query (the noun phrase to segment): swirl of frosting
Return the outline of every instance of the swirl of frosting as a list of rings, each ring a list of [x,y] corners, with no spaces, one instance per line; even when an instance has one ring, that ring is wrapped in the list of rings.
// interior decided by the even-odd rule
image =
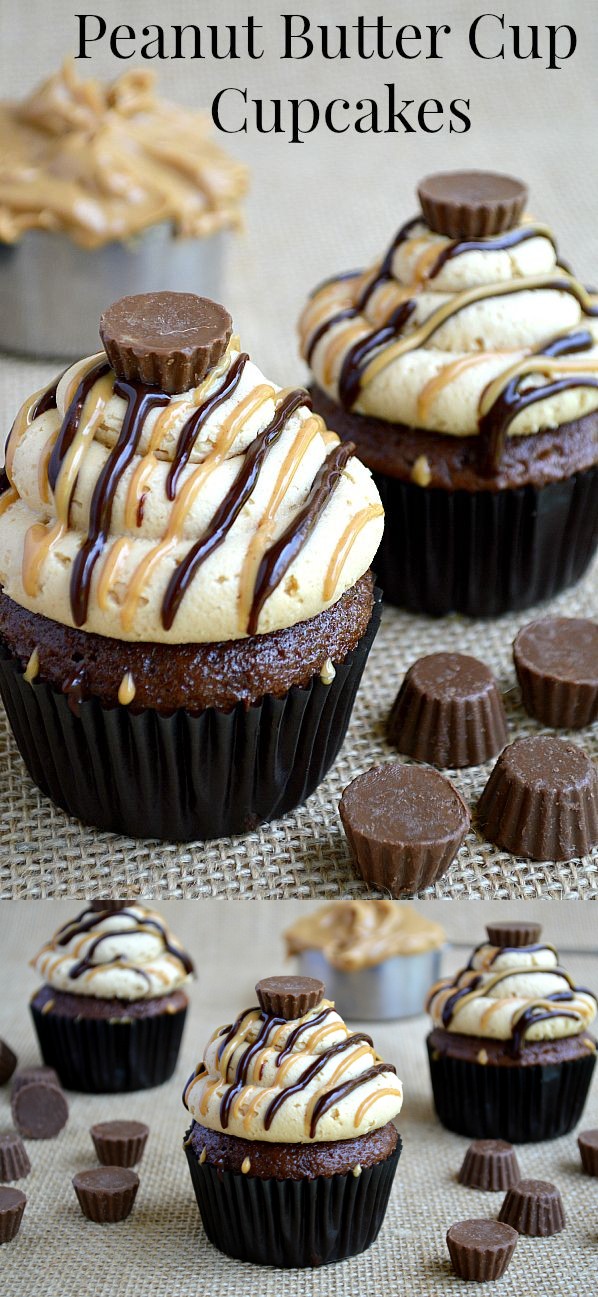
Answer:
[[[553,946],[541,944],[509,948],[483,943],[475,950],[467,967],[451,978],[444,979],[433,987],[428,998],[427,1006],[435,1025],[451,1032],[500,1040],[511,1040],[517,1050],[527,1041],[546,1041],[579,1035],[585,1031],[596,1016],[598,1001],[593,992],[576,987],[571,977],[559,964],[557,953]]]
[[[265,1014],[258,1006],[244,1011],[234,1023],[217,1029],[210,1039],[201,1062],[185,1088],[184,1104],[198,1123],[208,1128],[250,1140],[290,1143],[306,1143],[355,1138],[383,1126],[398,1114],[402,1105],[402,1087],[393,1067],[380,1061],[370,1038],[361,1032],[352,1035],[330,1001],[324,1000],[301,1018],[289,1021]]]
[[[156,98],[154,73],[144,70],[129,71],[107,86],[96,80],[81,81],[71,60],[20,104],[0,104],[0,239],[11,244],[30,228],[65,232],[79,245],[93,249],[114,240],[126,240],[159,223],[169,223],[177,235],[197,238],[240,223],[240,202],[247,189],[247,168],[228,157],[214,142],[208,116]]]
[[[52,387],[26,401],[7,440],[5,489],[0,496],[0,583],[14,602],[54,620],[121,640],[181,643],[225,641],[286,628],[314,616],[336,602],[367,570],[382,538],[383,510],[370,473],[310,410],[306,392],[282,389],[267,381],[233,337],[223,357],[194,389],[173,396],[139,383],[116,379],[103,354],[75,364]]]
[[[131,1001],[161,997],[174,991],[188,981],[194,970],[190,957],[170,932],[160,915],[135,902],[116,912],[96,911],[88,909],[59,929],[32,962],[32,966],[54,990],[90,997]]]
[[[440,925],[428,919],[411,905],[388,901],[353,901],[333,902],[301,917],[284,933],[288,955],[297,955],[306,950],[319,949],[334,967],[348,972],[375,966],[396,956],[410,956],[441,948],[446,935]]]
[[[369,270],[333,278],[317,289],[305,308],[300,324],[301,350],[322,388],[335,400],[359,413],[452,436],[486,435],[492,461],[498,462],[505,436],[527,435],[568,422],[598,408],[598,297],[588,291],[559,262],[552,231],[525,215],[517,227],[501,234],[475,240],[454,241],[432,231],[419,216],[402,227],[385,256]]]

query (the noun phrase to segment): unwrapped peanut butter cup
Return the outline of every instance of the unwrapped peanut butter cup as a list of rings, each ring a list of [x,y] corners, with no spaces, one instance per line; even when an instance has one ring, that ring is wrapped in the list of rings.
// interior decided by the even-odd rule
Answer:
[[[66,1124],[68,1117],[68,1105],[62,1090],[56,1086],[43,1081],[33,1081],[21,1087],[12,1095],[11,1104],[12,1115],[16,1127],[25,1138],[38,1139],[50,1139],[56,1137]]]
[[[449,780],[431,768],[393,763],[375,767],[358,777],[344,790],[339,808],[341,818],[353,858],[365,881],[388,892],[394,897],[416,892],[432,884],[446,872],[460,847],[470,823],[469,810]]]
[[[108,1166],[133,1167],[141,1161],[149,1133],[149,1127],[141,1122],[125,1120],[114,1120],[93,1125],[90,1131],[97,1156],[100,1163]]]
[[[130,900],[124,899],[117,900],[113,899],[100,899],[89,902],[89,907],[92,911],[97,912],[115,913],[119,912],[135,902]]]
[[[259,1004],[265,1014],[290,1020],[300,1018],[317,1006],[323,998],[324,986],[321,981],[309,977],[293,976],[277,976],[263,979],[257,983],[255,988]]]
[[[518,1182],[521,1177],[516,1154],[512,1144],[496,1139],[482,1139],[473,1142],[468,1149],[458,1175],[458,1182],[465,1186],[492,1192],[505,1191]]]
[[[453,1224],[448,1231],[446,1240],[454,1272],[460,1278],[467,1281],[484,1282],[495,1281],[502,1277],[511,1261],[518,1239],[518,1232],[508,1225],[489,1220],[471,1219]]]
[[[582,618],[548,617],[533,622],[522,628],[514,641],[513,656],[525,710],[544,724],[556,728],[581,728],[598,720],[598,623]]]
[[[15,1130],[0,1134],[0,1182],[9,1182],[19,1180],[26,1177],[31,1169],[31,1164],[22,1139]]]
[[[557,1187],[549,1182],[537,1180],[521,1180],[518,1184],[509,1189],[500,1210],[499,1221],[512,1226],[518,1233],[534,1237],[548,1237],[562,1231],[565,1227],[565,1217],[561,1194]]]
[[[14,1188],[0,1187],[0,1244],[4,1244],[13,1240],[19,1232],[27,1200],[23,1192]]]
[[[18,1062],[17,1057],[9,1046],[4,1040],[0,1039],[0,1085],[6,1084],[15,1071]]]
[[[432,230],[453,239],[476,239],[496,235],[514,228],[520,219],[528,197],[527,187],[519,180],[503,174],[481,171],[458,171],[434,174],[421,181],[418,187],[418,195],[426,222]]]
[[[581,1132],[578,1138],[578,1143],[583,1169],[586,1174],[593,1176],[598,1177],[598,1129]]]
[[[132,1210],[139,1186],[139,1177],[134,1171],[118,1166],[102,1166],[77,1173],[73,1178],[72,1183],[83,1214],[88,1219],[100,1224],[116,1223],[128,1217]]]
[[[182,393],[197,385],[225,353],[232,330],[231,317],[224,307],[206,298],[190,293],[177,293],[164,291],[124,297],[108,308],[101,317],[100,333],[107,356],[117,377],[156,386],[166,393]]]
[[[507,727],[503,704],[495,679],[487,666],[472,656],[449,652],[438,652],[418,659],[407,672],[390,714],[388,726],[388,740],[399,751],[417,760],[446,768],[466,767],[481,764],[497,754],[507,741]]]
[[[486,929],[489,941],[492,945],[502,948],[518,948],[535,944],[539,941],[542,931],[541,924],[530,921],[503,921],[488,924]]]
[[[538,736],[518,739],[504,750],[493,769],[478,805],[479,820],[488,840],[513,854],[536,860],[565,860],[585,855],[598,839],[598,771],[587,755],[576,745],[555,736]]]
[[[53,1068],[43,1065],[20,1068],[15,1073],[12,1081],[11,1094],[14,1098],[19,1089],[34,1082],[42,1082],[46,1084],[55,1086],[60,1089],[62,1088],[58,1075]]]

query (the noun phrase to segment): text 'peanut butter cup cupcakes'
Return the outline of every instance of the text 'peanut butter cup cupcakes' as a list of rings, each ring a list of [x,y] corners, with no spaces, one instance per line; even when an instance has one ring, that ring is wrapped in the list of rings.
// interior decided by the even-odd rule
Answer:
[[[0,689],[22,757],[38,787],[69,813],[102,829],[173,840],[204,839],[247,830],[302,803],[324,777],[343,741],[357,688],[380,619],[379,599],[369,567],[381,539],[384,512],[370,474],[312,411],[305,391],[283,389],[268,381],[241,349],[225,308],[191,294],[155,293],[121,300],[103,313],[101,331],[106,350],[73,366],[55,383],[25,402],[10,433],[0,491]]]
[[[588,291],[560,262],[553,231],[524,213],[525,186],[510,177],[468,171],[427,177],[418,190],[423,211],[401,227],[384,254],[366,270],[334,275],[313,292],[300,320],[300,352],[312,371],[314,407],[343,439],[352,440],[363,462],[371,468],[386,510],[386,527],[376,566],[386,598],[400,606],[441,616],[454,609],[473,616],[492,616],[545,599],[575,582],[587,568],[598,541],[598,295]]]
[[[434,985],[427,1000],[434,1026],[427,1041],[434,1100],[439,1119],[448,1130],[479,1140],[500,1140],[512,1143],[539,1142],[569,1133],[581,1117],[596,1062],[596,1041],[588,1030],[596,1015],[598,1003],[594,992],[578,987],[559,961],[556,949],[539,941],[521,942],[515,921],[476,948],[466,968]],[[521,936],[528,937],[529,925],[525,923]]]
[[[184,1102],[193,1120],[183,1145],[206,1235],[218,1249],[240,1260],[280,1267],[319,1266],[359,1254],[373,1243],[382,1225],[401,1148],[394,1120],[402,1107],[402,1087],[393,1066],[382,1061],[366,1033],[351,1033],[316,979],[286,978],[283,996],[279,978],[266,979],[255,987],[260,1003],[215,1031],[184,1091]],[[306,994],[312,1002],[303,1013]]]
[[[122,909],[87,909],[59,929],[31,963],[45,981],[32,999],[30,1007],[44,1061],[55,1069],[67,1089],[96,1093],[133,1091],[157,1086],[168,1080],[176,1067],[188,1006],[185,988],[193,972],[192,960],[167,927],[160,915],[134,901]]]

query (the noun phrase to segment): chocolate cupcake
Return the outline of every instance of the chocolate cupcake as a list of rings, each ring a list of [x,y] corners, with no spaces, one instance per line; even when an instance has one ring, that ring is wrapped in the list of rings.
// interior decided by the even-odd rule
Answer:
[[[188,1005],[184,988],[193,972],[193,963],[159,915],[136,902],[112,912],[107,901],[105,910],[87,908],[57,931],[31,964],[45,981],[32,999],[30,1007],[44,1062],[55,1070],[67,1089],[97,1093],[134,1091],[159,1085],[170,1078],[176,1066]]]
[[[302,803],[324,777],[343,741],[356,691],[380,617],[369,566],[383,533],[382,507],[370,474],[310,411],[307,393],[270,384],[241,350],[225,308],[190,294],[162,293],[127,299],[104,312],[101,331],[107,352],[74,365],[57,382],[25,403],[9,436],[0,506],[0,688],[22,757],[38,787],[67,812],[102,829],[170,840],[204,839],[247,830]]]
[[[596,1015],[597,999],[591,991],[576,987],[570,975],[560,966],[555,948],[544,944],[510,944],[507,929],[504,944],[482,943],[474,952],[466,968],[433,986],[427,1001],[434,1025],[427,1042],[435,1106],[442,1124],[451,1131],[478,1139],[499,1139],[513,1143],[534,1142],[555,1138],[571,1131],[581,1117],[596,1061],[596,1042],[587,1030]]]
[[[216,1030],[184,1092],[184,1102],[193,1119],[184,1146],[204,1227],[210,1241],[229,1256],[259,1264],[287,1267],[319,1266],[362,1253],[376,1238],[383,1222],[402,1143],[393,1122],[402,1105],[402,1087],[393,1067],[381,1061],[367,1035],[351,1033],[329,1000],[322,998],[323,985],[311,979],[285,979],[284,997],[277,994],[271,978],[255,987],[261,1004],[240,1014],[233,1023]],[[300,1015],[308,982],[311,1008]]]
[[[546,599],[576,581],[586,570],[598,543],[598,300],[560,264],[551,229],[521,214],[521,202],[504,201],[504,177],[464,173],[434,177],[419,188],[424,213],[402,226],[384,256],[366,271],[334,276],[313,293],[300,322],[301,353],[313,372],[313,406],[340,436],[355,443],[361,458],[372,470],[386,510],[386,528],[376,567],[387,598],[400,606],[441,616],[454,609],[473,616],[492,616]],[[484,181],[484,210],[470,200]]]

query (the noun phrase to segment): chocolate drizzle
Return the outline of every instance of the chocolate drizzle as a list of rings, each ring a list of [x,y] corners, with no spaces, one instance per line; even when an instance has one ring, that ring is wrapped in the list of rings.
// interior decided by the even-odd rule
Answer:
[[[120,936],[143,935],[149,930],[157,931],[163,940],[165,951],[171,956],[179,960],[187,974],[194,973],[194,964],[186,951],[171,944],[168,939],[164,925],[158,919],[147,916],[139,917],[129,909],[125,908],[114,912],[125,918],[132,919],[138,926],[134,928],[112,929],[99,935],[92,943],[85,957],[75,965],[70,974],[71,978],[76,979],[93,966],[93,956],[96,950],[104,940]],[[92,931],[107,917],[105,912],[93,912],[89,918],[90,911],[86,911],[77,919],[69,922],[59,929],[55,939],[55,944],[62,948],[78,936],[83,936]],[[143,969],[137,969],[144,976]]]
[[[248,635],[257,634],[257,625],[261,611],[266,601],[279,584],[293,561],[311,535],[337,484],[348,461],[355,452],[355,446],[349,442],[334,448],[325,459],[315,478],[305,505],[276,542],[263,556],[258,570],[248,624]]]
[[[57,389],[65,371],[63,371],[38,398],[31,407],[29,414],[29,423],[48,411],[56,408]],[[11,483],[4,466],[0,471],[0,496],[10,489]],[[5,456],[14,427],[14,423],[6,439]]]
[[[95,486],[90,506],[88,534],[73,563],[71,579],[71,608],[74,622],[77,627],[82,626],[86,619],[93,571],[105,545],[109,531],[114,497],[121,477],[133,459],[141,434],[144,422],[151,410],[168,405],[171,399],[167,394],[137,382],[117,379],[113,391],[127,402],[127,407],[119,437],[107,460]]]
[[[181,472],[187,464],[201,430],[209,418],[234,392],[238,386],[249,357],[247,353],[241,353],[230,366],[221,385],[188,419],[181,430],[166,484],[166,494],[169,501],[174,501]]]
[[[373,1066],[363,1073],[344,1082],[319,1097],[313,1109],[310,1127],[310,1137],[314,1138],[319,1119],[335,1104],[377,1076],[386,1072],[396,1074],[395,1066],[384,1063],[380,1063]]]
[[[166,630],[171,628],[182,600],[199,567],[226,539],[239,514],[253,492],[269,450],[279,439],[289,418],[302,406],[310,406],[311,402],[308,393],[298,388],[285,397],[268,427],[257,436],[246,451],[242,466],[232,486],[217,510],[205,534],[189,550],[171,578],[163,600],[162,613],[162,623]]]
[[[264,1129],[269,1130],[276,1115],[286,1100],[305,1090],[331,1059],[336,1057],[357,1043],[371,1043],[370,1039],[361,1033],[356,1033],[321,1053],[303,1072],[296,1083],[279,1091],[270,1102],[264,1117]],[[310,1128],[310,1138],[314,1138],[319,1116],[335,1101],[335,1097],[342,1097],[340,1093],[343,1087],[339,1086],[323,1095],[315,1106],[312,1114]],[[352,1080],[360,1084],[370,1079],[379,1070],[396,1071],[391,1065],[381,1064],[378,1068],[369,1070]],[[331,1102],[316,1113],[316,1110],[321,1102],[331,1098]]]
[[[48,482],[53,492],[55,492],[59,473],[67,453],[74,440],[78,430],[85,401],[96,382],[109,372],[110,367],[106,361],[100,361],[82,378],[78,385],[64,417],[48,463]]]
[[[530,225],[513,229],[495,236],[477,239],[454,240],[442,249],[425,278],[430,281],[437,277],[447,263],[464,254],[479,251],[484,252],[503,251],[508,250],[534,238],[541,237],[548,239],[551,243],[556,252],[556,243],[553,236],[542,227],[535,225]]]

